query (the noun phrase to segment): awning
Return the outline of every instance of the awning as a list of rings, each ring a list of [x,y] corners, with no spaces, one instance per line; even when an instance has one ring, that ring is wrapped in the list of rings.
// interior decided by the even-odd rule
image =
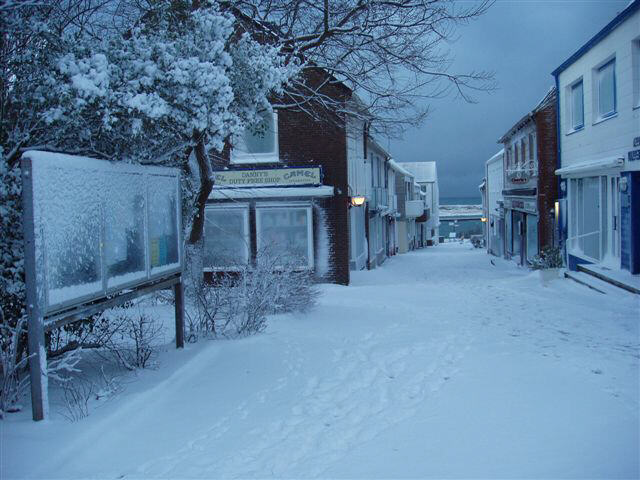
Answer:
[[[556,170],[554,174],[563,176],[574,175],[584,173],[588,173],[586,172],[614,168],[620,168],[624,166],[624,157],[610,157],[608,158],[592,161],[583,162]]]
[[[334,195],[334,187],[330,186],[302,187],[275,187],[253,188],[240,187],[236,188],[216,188],[215,185],[208,199],[213,200],[240,199],[268,198],[315,197],[329,197]]]

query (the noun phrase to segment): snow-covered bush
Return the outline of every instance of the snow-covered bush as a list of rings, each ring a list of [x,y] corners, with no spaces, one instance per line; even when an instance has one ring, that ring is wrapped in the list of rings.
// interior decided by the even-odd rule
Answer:
[[[192,289],[188,297],[187,318],[188,338],[195,339],[199,336],[222,336],[234,338],[261,332],[267,325],[267,316],[271,314],[291,312],[304,312],[310,310],[316,303],[319,293],[310,270],[299,267],[300,263],[277,252],[271,246],[260,251],[254,262],[232,272],[222,272],[215,275],[213,284],[205,284],[201,276],[197,288]]]
[[[3,418],[5,412],[11,412],[20,410],[20,400],[26,391],[28,384],[28,378],[24,371],[29,357],[21,355],[19,351],[19,344],[21,339],[24,335],[25,320],[21,319],[15,327],[11,327],[8,323],[3,323],[0,321],[0,366],[2,370],[0,372],[1,377],[0,390],[0,418]]]
[[[564,265],[561,249],[557,247],[546,247],[541,250],[541,252],[534,257],[531,262],[531,267],[533,270],[537,270],[557,268],[562,268]]]
[[[109,359],[113,360],[122,367],[128,370],[134,370],[138,368],[147,368],[154,365],[155,360],[164,341],[162,323],[153,318],[141,309],[130,305],[105,312],[95,324],[92,335],[98,347],[98,351]]]

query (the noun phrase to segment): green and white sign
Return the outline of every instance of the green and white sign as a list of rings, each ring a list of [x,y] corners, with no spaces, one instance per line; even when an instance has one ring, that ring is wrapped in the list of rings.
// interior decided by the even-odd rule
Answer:
[[[301,168],[286,168],[266,169],[244,170],[232,170],[218,171],[214,172],[214,185],[218,187],[256,187],[279,186],[321,185],[321,171],[320,167],[303,167]]]

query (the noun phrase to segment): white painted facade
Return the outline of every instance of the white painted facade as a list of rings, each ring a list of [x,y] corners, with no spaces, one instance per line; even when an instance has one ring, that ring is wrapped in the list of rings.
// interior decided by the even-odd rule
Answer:
[[[630,152],[639,148],[633,142],[640,137],[640,12],[636,0],[627,7],[635,10],[557,75],[560,117],[559,140],[561,156],[561,168],[555,173],[563,179],[562,187],[566,194],[567,230],[566,249],[570,259],[601,264],[617,269],[621,268],[621,173],[640,171],[640,160],[630,161]],[[603,114],[603,107],[611,94],[603,80],[605,73],[613,71],[613,108]],[[580,110],[579,91],[582,91],[582,117]]]
[[[486,216],[487,220],[486,224],[487,234],[487,248],[488,252],[498,256],[502,256],[504,252],[504,218],[503,203],[504,199],[503,195],[504,181],[504,150],[500,150],[486,162],[485,178]]]

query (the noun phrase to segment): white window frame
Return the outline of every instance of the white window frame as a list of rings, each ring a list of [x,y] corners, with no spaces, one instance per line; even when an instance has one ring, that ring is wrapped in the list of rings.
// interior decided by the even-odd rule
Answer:
[[[313,225],[312,205],[307,202],[261,202],[256,204],[255,211],[256,233],[256,247],[258,252],[264,247],[261,232],[261,212],[268,210],[297,209],[305,209],[307,216],[307,233],[309,241],[307,247],[308,262],[306,267],[301,265],[300,270],[315,268],[314,248]],[[281,268],[282,266],[276,266]]]
[[[251,243],[249,223],[249,203],[239,203],[237,204],[210,204],[205,206],[205,226],[207,220],[206,217],[208,211],[219,210],[243,210],[244,227],[245,257],[245,262],[243,265],[229,266],[222,266],[218,267],[214,266],[204,266],[203,271],[208,272],[231,271],[239,271],[246,267],[249,263],[250,257],[250,247]],[[205,227],[204,232],[206,232],[206,227]]]
[[[633,108],[635,109],[640,108],[640,36],[632,41],[632,70],[633,92]]]
[[[601,63],[601,64],[594,69],[594,80],[593,87],[595,98],[594,109],[595,119],[594,123],[598,123],[616,116],[618,104],[617,103],[617,95],[616,62],[616,57],[614,56]],[[613,74],[613,109],[607,112],[600,112],[600,80],[604,69],[610,66],[612,64]]]
[[[280,161],[279,157],[278,124],[278,113],[274,110],[271,114],[274,127],[274,152],[256,153],[246,153],[233,148],[231,149],[230,158],[230,163],[235,165],[250,164],[273,163],[279,163]]]
[[[568,99],[568,106],[567,110],[569,127],[568,132],[570,133],[584,129],[585,123],[584,119],[585,115],[584,88],[584,82],[582,76],[567,87]],[[574,91],[579,86],[581,86],[582,94],[581,93],[582,113],[582,117],[579,123],[575,119],[576,113],[574,107]]]

